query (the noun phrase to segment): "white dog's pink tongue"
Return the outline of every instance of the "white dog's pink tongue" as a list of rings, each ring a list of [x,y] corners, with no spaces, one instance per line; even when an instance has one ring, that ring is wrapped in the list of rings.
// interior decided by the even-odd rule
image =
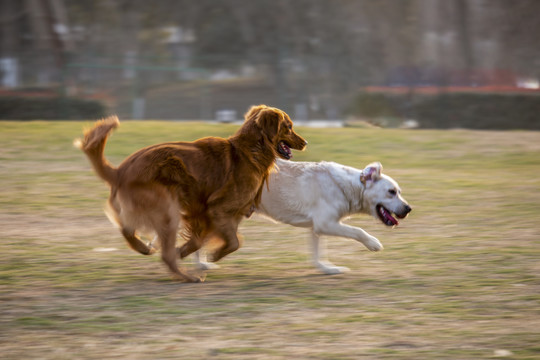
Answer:
[[[399,222],[393,217],[391,215],[382,205],[379,209],[379,210],[385,221],[388,226],[394,226],[398,225]]]

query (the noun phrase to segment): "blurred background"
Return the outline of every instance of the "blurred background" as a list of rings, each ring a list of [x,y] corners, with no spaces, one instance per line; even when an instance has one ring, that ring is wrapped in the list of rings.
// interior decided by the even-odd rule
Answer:
[[[540,129],[540,45],[540,1],[536,0],[257,0],[244,1],[238,0],[0,0],[0,118],[15,120],[44,119],[90,119],[113,113],[125,119],[191,119],[230,121],[239,120],[250,105],[262,103],[282,108],[296,120],[324,120],[350,124],[365,122],[388,127],[519,129]]]

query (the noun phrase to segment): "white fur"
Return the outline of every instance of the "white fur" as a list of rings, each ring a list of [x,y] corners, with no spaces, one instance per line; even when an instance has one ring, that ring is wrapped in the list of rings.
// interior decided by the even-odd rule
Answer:
[[[313,263],[325,274],[337,274],[348,270],[348,268],[336,266],[326,260],[325,245],[320,235],[340,236],[354,239],[362,243],[371,251],[381,251],[383,247],[379,240],[360,228],[343,224],[341,220],[353,214],[364,213],[378,218],[376,207],[379,203],[393,213],[406,216],[410,209],[407,203],[401,196],[401,191],[397,183],[391,178],[381,173],[383,166],[379,163],[373,163],[361,170],[331,162],[295,162],[276,159],[277,172],[271,174],[269,180],[262,193],[262,200],[257,212],[272,219],[295,226],[311,228],[311,246]],[[206,263],[204,257],[199,254],[194,258],[201,268],[208,269],[210,264]]]

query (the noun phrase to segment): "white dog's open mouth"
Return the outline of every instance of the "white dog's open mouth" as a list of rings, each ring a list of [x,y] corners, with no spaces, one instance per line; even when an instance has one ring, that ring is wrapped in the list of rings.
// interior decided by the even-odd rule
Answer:
[[[394,217],[392,216],[392,212],[391,212],[383,206],[380,204],[376,206],[377,213],[379,217],[384,224],[388,226],[395,226],[399,224],[398,220]]]
[[[281,156],[286,159],[288,160],[292,158],[292,152],[290,148],[285,142],[281,141],[278,146],[277,149]]]

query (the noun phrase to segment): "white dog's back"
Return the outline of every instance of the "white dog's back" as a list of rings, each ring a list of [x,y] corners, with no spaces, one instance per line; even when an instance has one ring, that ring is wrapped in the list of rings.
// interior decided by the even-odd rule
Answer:
[[[282,161],[278,159],[276,163],[278,171],[270,175],[267,186],[263,191],[261,203],[259,207],[258,212],[271,218],[294,226],[307,227],[313,227],[318,218],[332,217],[336,221],[349,214],[358,211],[359,205],[354,199],[360,200],[358,192],[361,186],[360,181],[361,171],[356,169],[331,162],[300,162]]]

